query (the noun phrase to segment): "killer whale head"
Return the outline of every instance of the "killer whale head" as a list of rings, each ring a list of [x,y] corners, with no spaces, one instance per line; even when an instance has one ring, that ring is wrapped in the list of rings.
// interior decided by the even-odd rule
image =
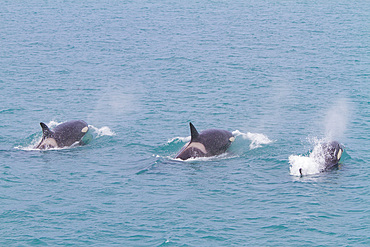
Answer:
[[[199,133],[191,122],[189,124],[190,126],[191,138],[190,142],[185,145],[178,153],[175,158],[180,158],[178,159],[186,160],[190,158],[203,157],[207,157],[217,155],[225,152],[233,141],[235,139],[231,132],[224,130],[214,129],[210,129],[203,131]]]
[[[86,140],[91,140],[91,135],[87,133],[89,129],[87,123],[82,120],[77,120],[73,121],[69,121],[61,124],[57,126],[52,130],[44,123],[40,121],[40,125],[42,129],[43,135],[41,140],[39,144],[34,148],[39,149],[61,148],[66,146],[70,146],[74,144],[78,144],[81,145],[86,144]],[[89,136],[89,138],[84,138],[85,136]]]
[[[324,170],[327,170],[333,168],[338,165],[343,153],[343,147],[336,141],[331,141],[323,144],[322,145],[322,149],[324,157],[325,162],[324,165]]]

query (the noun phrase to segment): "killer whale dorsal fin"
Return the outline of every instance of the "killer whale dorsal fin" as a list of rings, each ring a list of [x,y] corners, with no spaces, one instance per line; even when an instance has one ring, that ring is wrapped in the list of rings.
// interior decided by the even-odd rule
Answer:
[[[43,133],[43,138],[45,138],[52,137],[53,135],[53,133],[45,123],[41,122],[40,121],[40,125],[42,129]]]
[[[198,131],[196,129],[192,123],[190,121],[189,126],[190,124],[191,137],[191,141],[193,141],[197,139],[199,135]]]

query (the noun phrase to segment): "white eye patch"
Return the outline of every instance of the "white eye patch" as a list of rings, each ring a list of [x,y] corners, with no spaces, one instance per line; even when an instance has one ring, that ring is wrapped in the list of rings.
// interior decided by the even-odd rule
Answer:
[[[89,128],[87,126],[85,127],[81,130],[81,132],[86,133],[87,132]]]
[[[342,149],[340,149],[338,150],[337,159],[339,160],[341,158],[342,154]]]

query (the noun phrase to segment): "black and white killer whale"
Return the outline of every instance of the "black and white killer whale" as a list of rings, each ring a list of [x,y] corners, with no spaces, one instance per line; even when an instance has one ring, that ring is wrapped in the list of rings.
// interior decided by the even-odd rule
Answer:
[[[336,141],[329,141],[331,142],[327,142],[320,145],[320,149],[319,151],[322,156],[323,154],[324,160],[324,165],[321,171],[322,172],[330,170],[338,166],[338,165],[343,153],[343,146]],[[300,168],[299,170],[301,177],[302,175],[302,168]]]
[[[45,123],[41,122],[40,124],[42,128],[43,134],[42,138],[39,144],[34,148],[41,149],[56,148],[60,148],[73,145],[74,144],[83,145],[88,143],[92,138],[91,134],[88,133],[89,128],[87,123],[82,120],[76,120],[72,121],[68,121],[57,126],[51,130]]]
[[[198,132],[192,123],[190,123],[191,138],[190,142],[185,145],[178,153],[175,158],[180,158],[178,159],[186,160],[190,158],[203,157],[208,157],[218,155],[226,152],[229,147],[235,138],[231,132],[224,130],[215,129],[211,129],[205,130],[198,134]]]
[[[321,145],[325,159],[325,166],[324,170],[328,170],[333,168],[337,166],[342,156],[343,152],[343,147],[336,141],[330,141],[332,142],[328,142]]]

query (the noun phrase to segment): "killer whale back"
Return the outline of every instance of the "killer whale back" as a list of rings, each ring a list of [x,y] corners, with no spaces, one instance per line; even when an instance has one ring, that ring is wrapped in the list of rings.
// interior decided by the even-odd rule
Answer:
[[[191,122],[189,124],[190,126],[191,138],[190,142],[183,147],[178,153],[175,158],[179,158],[185,160],[190,158],[201,157],[207,157],[217,155],[226,152],[231,143],[234,139],[232,133],[228,131],[224,130],[216,129],[208,129],[203,131],[199,133]]]
[[[81,140],[84,135],[85,135],[88,129],[88,127],[87,123],[82,120],[74,120],[76,121],[71,121],[63,123],[55,127],[53,130],[54,133],[53,136],[57,142],[59,147],[68,146],[70,146],[75,143]],[[85,127],[86,129],[87,127],[86,131],[83,131]]]

